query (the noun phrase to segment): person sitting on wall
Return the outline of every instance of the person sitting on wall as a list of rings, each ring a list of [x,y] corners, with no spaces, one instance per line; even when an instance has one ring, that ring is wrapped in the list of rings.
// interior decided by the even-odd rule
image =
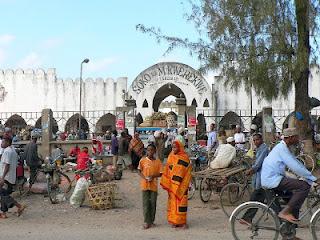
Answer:
[[[101,141],[100,141],[95,138],[93,138],[92,141],[92,151],[93,155],[97,156],[102,154],[103,150],[103,146]]]
[[[227,140],[227,144],[220,144],[216,150],[214,154],[213,159],[210,163],[209,165],[211,169],[225,168],[229,166],[232,162],[235,159],[236,155],[235,141],[233,137],[228,137]]]
[[[71,157],[77,157],[80,152],[80,149],[77,144],[72,148],[71,149],[69,155]]]

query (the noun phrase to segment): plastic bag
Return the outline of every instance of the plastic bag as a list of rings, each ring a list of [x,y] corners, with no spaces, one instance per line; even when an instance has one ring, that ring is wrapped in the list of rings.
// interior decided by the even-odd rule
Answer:
[[[80,207],[84,201],[85,199],[85,193],[89,186],[89,182],[83,177],[81,177],[77,182],[77,183],[73,192],[70,198],[70,204],[75,207]]]

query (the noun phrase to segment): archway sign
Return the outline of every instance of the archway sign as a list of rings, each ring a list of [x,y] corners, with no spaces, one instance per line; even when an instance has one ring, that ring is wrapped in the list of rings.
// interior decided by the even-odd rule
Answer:
[[[186,105],[190,107],[195,100],[198,106],[202,107],[205,102],[209,102],[209,107],[203,107],[205,109],[212,109],[212,92],[208,83],[198,71],[187,65],[175,62],[161,62],[148,68],[139,74],[135,79],[129,89],[129,95],[136,100],[137,109],[137,113],[140,113],[143,117],[151,115],[155,111],[157,111],[158,107],[162,100],[171,95],[179,98],[182,94],[186,99]]]

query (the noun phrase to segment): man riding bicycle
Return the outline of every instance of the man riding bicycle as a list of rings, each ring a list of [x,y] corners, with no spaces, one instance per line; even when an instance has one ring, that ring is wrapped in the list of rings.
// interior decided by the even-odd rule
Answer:
[[[264,188],[268,189],[272,189],[276,191],[288,191],[292,193],[288,203],[278,214],[279,218],[293,223],[297,223],[300,209],[309,192],[311,185],[318,179],[310,173],[302,163],[300,163],[290,151],[289,147],[298,143],[299,139],[298,133],[295,128],[288,128],[283,130],[283,139],[280,143],[276,145],[265,159],[262,166],[261,175],[261,183]],[[296,179],[290,178],[285,175],[286,168],[290,168],[300,179]],[[298,237],[293,239],[299,239]]]

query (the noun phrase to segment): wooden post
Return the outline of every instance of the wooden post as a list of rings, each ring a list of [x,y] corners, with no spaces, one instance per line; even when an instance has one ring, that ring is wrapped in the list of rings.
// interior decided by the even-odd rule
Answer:
[[[41,147],[40,151],[43,156],[43,157],[50,156],[51,152],[51,148],[50,143],[52,140],[52,130],[53,114],[51,109],[43,109],[42,112],[41,120],[42,132],[41,143]]]

